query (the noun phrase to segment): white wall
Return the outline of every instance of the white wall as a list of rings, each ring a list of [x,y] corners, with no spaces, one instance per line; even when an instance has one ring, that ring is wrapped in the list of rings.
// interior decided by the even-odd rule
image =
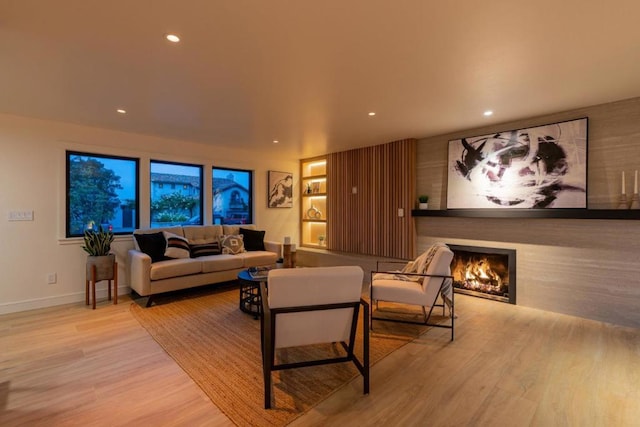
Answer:
[[[82,238],[65,239],[65,150],[74,150],[87,152],[140,158],[140,219],[142,228],[148,224],[149,194],[149,159],[173,161],[205,165],[205,194],[211,194],[211,166],[254,170],[254,222],[262,229],[266,229],[266,239],[281,241],[286,234],[298,242],[299,194],[298,159],[283,160],[274,155],[238,149],[228,149],[197,143],[173,140],[75,125],[0,114],[0,273],[0,314],[85,300],[85,284],[84,271],[86,254],[81,250]],[[294,207],[290,209],[267,209],[267,170],[281,170],[295,172]],[[127,291],[128,281],[125,268],[126,252],[132,245],[130,236],[117,237],[113,247],[118,262],[121,292]],[[34,221],[8,221],[8,212],[14,210],[33,210]],[[206,199],[204,209],[209,221],[211,214],[211,200]],[[47,284],[47,275],[57,273],[57,284]],[[99,297],[106,294],[106,283],[98,283]]]

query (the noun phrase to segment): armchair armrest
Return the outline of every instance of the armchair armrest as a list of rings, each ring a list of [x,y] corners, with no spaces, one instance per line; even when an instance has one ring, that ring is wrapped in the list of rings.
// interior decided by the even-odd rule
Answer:
[[[152,294],[150,283],[151,257],[146,254],[135,249],[130,249],[128,252],[128,258],[130,287],[141,296],[147,296]]]
[[[409,261],[386,261],[376,260],[376,270],[379,272],[383,272],[381,271],[380,270],[380,265],[383,264],[392,264],[407,265],[408,262],[411,262]]]

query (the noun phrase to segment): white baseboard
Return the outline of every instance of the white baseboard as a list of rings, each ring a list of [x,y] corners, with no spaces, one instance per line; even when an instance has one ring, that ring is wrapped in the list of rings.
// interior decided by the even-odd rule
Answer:
[[[86,297],[84,291],[75,293],[35,299],[13,302],[0,304],[0,315],[25,311],[36,309],[56,306],[81,302],[85,303]],[[107,289],[96,289],[96,299],[107,298]],[[130,294],[131,288],[127,286],[118,286],[118,295]]]

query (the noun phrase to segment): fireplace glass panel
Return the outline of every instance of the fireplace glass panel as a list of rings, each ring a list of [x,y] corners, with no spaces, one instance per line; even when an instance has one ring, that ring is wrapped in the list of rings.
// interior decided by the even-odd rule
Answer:
[[[451,267],[454,284],[454,289],[458,292],[515,304],[515,250],[507,249],[449,245],[454,254]]]

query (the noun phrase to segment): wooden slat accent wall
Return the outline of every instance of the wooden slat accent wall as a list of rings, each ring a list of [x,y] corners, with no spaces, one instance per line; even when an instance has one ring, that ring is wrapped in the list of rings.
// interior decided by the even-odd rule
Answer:
[[[415,183],[416,139],[409,139],[376,146],[329,154],[327,158],[327,212],[328,216],[327,235],[327,248],[332,250],[394,258],[409,259],[414,257],[414,226],[410,213],[415,204]],[[398,217],[398,208],[404,209],[404,217]],[[357,187],[357,194],[353,193],[353,187]]]

